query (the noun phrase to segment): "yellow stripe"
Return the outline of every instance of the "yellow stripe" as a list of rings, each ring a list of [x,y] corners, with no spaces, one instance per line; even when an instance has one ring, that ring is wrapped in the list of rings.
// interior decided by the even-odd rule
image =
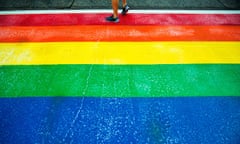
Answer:
[[[209,63],[240,63],[240,42],[51,42],[47,43],[0,43],[0,65],[27,65],[50,64],[179,64],[202,63],[200,64]]]

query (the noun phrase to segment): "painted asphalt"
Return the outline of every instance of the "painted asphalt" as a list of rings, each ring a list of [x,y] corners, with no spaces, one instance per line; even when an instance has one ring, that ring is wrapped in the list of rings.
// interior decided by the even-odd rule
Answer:
[[[47,144],[57,143],[88,144],[104,143],[117,144],[195,144],[203,143],[206,144],[239,144],[240,120],[240,110],[239,97],[219,97],[215,98],[211,97],[201,98],[126,98],[123,99],[119,98],[86,98],[46,97],[44,98],[31,98],[9,99],[1,99],[0,104],[0,114],[1,118],[0,133],[0,140],[1,144],[24,144],[28,143]]]
[[[9,9],[13,10],[26,9],[97,9],[107,9],[111,8],[111,0],[54,0],[48,1],[50,0],[34,0],[36,1],[28,0],[0,0],[0,10],[4,10]],[[240,9],[240,4],[239,0],[198,0],[200,1],[192,0],[146,0],[129,0],[128,2],[131,8],[134,9]]]
[[[62,13],[54,14],[26,14],[0,14],[2,22],[0,29],[0,128],[0,144],[53,143],[105,143],[170,144],[194,143],[215,144],[238,144],[240,140],[240,91],[239,26],[239,14],[156,14],[155,16],[162,19],[156,22],[135,20],[138,14],[129,14],[129,22],[121,16],[121,23],[113,25],[103,21],[106,14],[68,14],[66,19]],[[120,30],[126,28],[124,38]],[[175,63],[168,63],[175,59]]]

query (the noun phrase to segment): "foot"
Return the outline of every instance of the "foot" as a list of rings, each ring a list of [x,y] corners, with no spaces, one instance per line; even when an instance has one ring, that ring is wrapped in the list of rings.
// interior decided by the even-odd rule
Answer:
[[[113,14],[112,16],[106,17],[106,21],[118,23],[119,22],[119,18],[118,17],[114,18]]]
[[[122,15],[126,15],[130,7],[127,5],[126,6],[122,8],[122,12],[121,13]]]

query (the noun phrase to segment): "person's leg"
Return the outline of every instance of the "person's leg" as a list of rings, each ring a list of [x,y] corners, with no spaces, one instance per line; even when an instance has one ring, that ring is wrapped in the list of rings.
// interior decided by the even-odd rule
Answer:
[[[127,4],[127,0],[122,0],[123,9]]]
[[[112,0],[113,16],[115,18],[119,17],[118,16],[118,8],[119,0]]]
[[[110,22],[119,22],[118,13],[118,8],[119,0],[112,0],[112,4],[113,14],[112,16],[106,17],[106,20]]]
[[[126,15],[129,9],[129,6],[127,4],[127,0],[122,0],[122,13],[121,11],[122,15]]]

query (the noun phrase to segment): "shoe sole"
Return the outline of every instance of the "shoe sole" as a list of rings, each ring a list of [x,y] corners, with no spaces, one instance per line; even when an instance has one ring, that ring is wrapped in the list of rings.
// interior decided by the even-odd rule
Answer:
[[[120,20],[119,19],[115,21],[110,21],[106,19],[107,22],[118,23]]]

